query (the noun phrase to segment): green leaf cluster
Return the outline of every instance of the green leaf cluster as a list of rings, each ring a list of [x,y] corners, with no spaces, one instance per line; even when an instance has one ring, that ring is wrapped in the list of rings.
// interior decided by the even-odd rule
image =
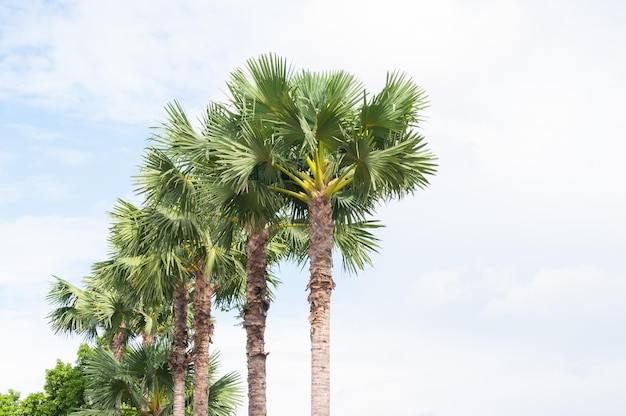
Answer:
[[[20,401],[20,393],[10,390],[5,394],[0,394],[0,416],[65,416],[85,405],[85,394],[84,396],[86,378],[79,364],[75,365],[57,360],[55,367],[46,371],[44,388],[44,392],[31,393]]]

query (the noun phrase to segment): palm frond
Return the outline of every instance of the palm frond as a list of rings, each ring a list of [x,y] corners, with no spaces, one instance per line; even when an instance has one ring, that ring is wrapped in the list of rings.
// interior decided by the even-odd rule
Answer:
[[[294,78],[295,99],[301,112],[304,141],[308,149],[309,154],[312,154],[320,143],[334,151],[340,147],[344,137],[344,130],[343,126],[346,120],[353,120],[356,116],[356,104],[360,102],[364,92],[363,84],[351,74],[344,71],[318,72],[303,71]]]
[[[136,176],[136,181],[139,187],[136,191],[141,195],[145,195],[147,202],[152,205],[161,205],[176,209],[182,212],[189,212],[198,208],[197,200],[196,196],[198,184],[190,168],[183,168],[165,153],[157,149],[149,148],[146,152],[144,159],[144,163],[141,168],[141,175]]]
[[[399,133],[416,124],[420,121],[419,116],[420,112],[427,107],[428,103],[425,91],[414,83],[406,74],[395,71],[387,74],[386,83],[381,92],[373,96],[361,109],[361,125],[364,130],[372,132],[378,147],[385,148],[389,139],[394,137],[392,133]]]
[[[351,223],[337,223],[334,229],[333,238],[334,246],[341,252],[343,269],[351,273],[356,273],[368,266],[373,266],[370,253],[378,253],[380,239],[370,230],[374,230],[384,227],[379,221],[368,220]]]
[[[58,277],[54,276],[55,281],[51,283],[46,299],[54,308],[46,317],[52,329],[55,334],[78,334],[83,336],[87,339],[95,339],[98,335],[98,331],[99,323],[97,318],[92,312],[90,299],[88,293],[67,281]]]
[[[126,366],[118,361],[110,350],[101,347],[96,349],[96,353],[87,364],[85,371],[87,380],[85,393],[89,399],[91,408],[105,410],[115,409],[116,405],[119,401],[130,404],[136,409],[140,409],[144,399],[137,385],[134,377],[127,370]]]
[[[166,149],[175,159],[184,161],[188,163],[195,160],[200,160],[207,159],[207,139],[202,133],[195,130],[188,118],[183,107],[178,101],[174,101],[165,105],[166,117],[166,121],[161,124],[157,129],[151,140],[158,148]]]

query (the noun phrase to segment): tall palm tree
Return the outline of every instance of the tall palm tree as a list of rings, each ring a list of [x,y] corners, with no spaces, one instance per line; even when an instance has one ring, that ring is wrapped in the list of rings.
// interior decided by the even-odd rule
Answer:
[[[288,251],[270,253],[270,242],[281,229],[281,225],[291,221],[281,214],[285,204],[282,198],[277,198],[275,193],[269,191],[267,173],[259,171],[247,181],[245,189],[235,189],[220,179],[222,167],[218,162],[212,167],[213,203],[220,208],[221,215],[231,220],[226,223],[226,237],[243,230],[245,234],[246,270],[246,301],[242,310],[243,326],[246,331],[246,349],[248,397],[248,416],[263,416],[267,415],[265,334],[267,317],[271,299],[268,295],[268,259],[273,255],[284,256]],[[230,139],[229,134],[241,137],[249,134],[262,137],[269,132],[261,130],[243,130],[239,115],[227,112],[224,108],[217,109],[214,105],[214,112],[206,117],[203,130],[208,138],[209,152],[218,155],[216,143]],[[289,247],[290,251],[298,247]]]
[[[260,163],[267,159],[268,145],[273,135],[273,127],[249,118],[234,105],[230,108],[216,104],[209,106],[201,134],[194,131],[180,105],[175,102],[167,106],[168,120],[163,129],[165,133],[156,140],[170,152],[196,166],[198,171],[203,172],[202,178],[209,183],[211,188],[209,205],[214,207],[221,217],[228,219],[223,235],[227,237],[244,230],[246,237],[246,303],[242,311],[243,323],[247,336],[246,352],[248,364],[248,403],[250,416],[266,415],[266,354],[264,350],[264,335],[269,302],[267,282],[268,256],[274,262],[286,255],[290,255],[300,260],[309,240],[300,231],[308,224],[298,211],[287,210],[285,198],[278,195],[267,186],[274,183],[281,172],[271,166],[260,165],[239,185],[223,179],[229,175],[223,171],[229,166],[221,158],[228,159],[231,146],[242,152],[254,155]],[[348,227],[343,227],[335,240],[344,257],[344,265],[353,270],[362,268],[369,260],[366,252],[375,248],[375,237],[366,229],[378,226],[370,222],[354,222]],[[275,241],[273,247],[283,247],[277,258],[276,252],[268,253],[270,240]]]
[[[160,261],[162,257],[131,255],[133,245],[139,244],[140,223],[145,215],[141,210],[129,203],[120,200],[111,214],[114,220],[109,238],[111,249],[111,259],[97,263],[92,267],[93,276],[85,279],[87,290],[82,290],[61,279],[57,278],[48,295],[48,301],[58,306],[49,315],[52,327],[55,332],[80,333],[93,340],[102,335],[110,344],[114,356],[118,362],[122,363],[128,342],[134,338],[141,337],[144,345],[151,344],[160,327],[169,325],[170,315],[167,310],[166,296],[148,298],[130,279],[131,275],[146,274],[146,267],[151,277],[155,274],[163,274],[167,269]],[[182,377],[180,415],[184,415],[184,383],[188,362],[184,361],[182,369],[173,373],[179,377],[182,370]],[[182,353],[186,356],[186,312],[187,302],[182,306],[186,309],[183,318],[184,335]],[[120,415],[121,401],[118,401],[115,414]]]
[[[142,173],[139,178],[140,190],[146,196],[147,206],[153,213],[151,241],[158,242],[158,252],[175,253],[176,263],[193,276],[193,343],[192,356],[194,364],[194,398],[193,409],[194,415],[206,415],[208,411],[209,383],[209,346],[213,333],[213,325],[211,319],[211,309],[214,296],[218,304],[229,305],[236,301],[241,293],[243,279],[242,254],[234,247],[225,248],[214,244],[215,220],[210,208],[199,204],[206,192],[202,182],[195,175],[192,167],[186,167],[157,149],[149,149],[146,158]]]
[[[143,298],[145,302],[162,307],[172,304],[173,323],[172,334],[172,347],[168,362],[173,378],[174,399],[173,408],[174,416],[183,416],[185,412],[185,386],[190,358],[188,351],[188,309],[191,286],[191,275],[173,248],[169,244],[174,236],[157,235],[155,229],[164,224],[163,217],[158,210],[151,207],[140,208],[120,199],[112,212],[114,222],[112,228],[115,246],[122,247],[115,263],[107,266],[111,272],[104,275],[114,278],[112,284],[131,288]],[[121,269],[122,273],[113,272]]]
[[[135,304],[135,297],[131,295],[132,291],[122,290],[118,287],[108,286],[105,279],[100,279],[102,272],[96,268],[98,272],[94,276],[85,279],[87,288],[83,290],[60,278],[56,278],[47,296],[48,301],[57,306],[48,316],[53,330],[57,333],[68,333],[81,334],[93,340],[101,336],[108,342],[112,351],[112,356],[118,363],[122,363],[129,339],[137,335],[139,331],[137,324],[142,313],[140,304]],[[121,401],[118,400],[113,414],[117,416],[121,415]]]
[[[424,92],[405,75],[397,72],[388,74],[385,86],[379,94],[369,95],[361,83],[352,75],[343,71],[320,72],[302,71],[295,74],[284,59],[269,55],[249,60],[245,68],[235,71],[229,84],[233,102],[241,114],[246,114],[251,125],[259,123],[272,129],[273,134],[255,151],[233,144],[228,151],[222,151],[223,177],[244,190],[249,178],[261,169],[279,171],[282,177],[272,186],[274,190],[290,197],[308,212],[310,243],[309,247],[310,277],[307,287],[309,292],[311,335],[311,411],[313,416],[327,416],[330,412],[330,298],[335,284],[332,278],[332,247],[336,221],[347,224],[364,219],[378,201],[403,196],[429,184],[425,176],[435,173],[434,157],[425,147],[423,137],[417,132],[418,114],[426,105]]]
[[[221,218],[220,225],[221,244],[231,246],[233,239],[244,238],[246,259],[245,269],[246,277],[245,303],[242,308],[243,323],[247,340],[246,351],[248,366],[248,397],[249,415],[266,416],[266,371],[265,332],[267,312],[270,304],[268,290],[268,243],[273,233],[272,226],[281,207],[281,203],[272,192],[268,192],[263,181],[249,180],[246,192],[234,192],[232,188],[223,184],[219,178],[220,166],[215,164],[210,156],[212,151],[210,141],[216,134],[213,130],[219,131],[218,135],[239,131],[236,115],[228,112],[224,107],[216,104],[209,106],[203,125],[203,133],[195,132],[181,106],[175,102],[166,107],[168,122],[164,124],[160,135],[155,136],[155,141],[165,148],[167,152],[193,166],[197,176],[209,190],[202,201],[206,209],[214,211],[216,218]],[[212,223],[217,224],[214,218]]]

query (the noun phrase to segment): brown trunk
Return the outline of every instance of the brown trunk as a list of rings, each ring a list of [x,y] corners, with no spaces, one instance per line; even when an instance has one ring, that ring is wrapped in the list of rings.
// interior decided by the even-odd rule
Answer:
[[[120,331],[115,334],[111,342],[111,346],[114,356],[120,364],[123,360],[124,353],[126,346],[126,337],[124,332],[125,325],[123,321],[120,325]],[[121,413],[121,398],[117,398],[114,411],[114,416],[119,416]]]
[[[111,347],[114,355],[118,362],[123,363],[123,358],[124,352],[126,345],[126,338],[122,328],[122,330],[114,335],[113,339],[111,343]],[[119,326],[123,328],[125,327],[123,324]]]
[[[189,357],[187,352],[188,344],[187,319],[188,312],[189,292],[186,282],[182,281],[177,284],[175,293],[174,306],[174,320],[173,343],[173,348],[167,363],[172,373],[174,394],[173,399],[173,416],[185,416],[185,384]]]
[[[267,299],[266,280],[268,232],[265,228],[259,232],[250,230],[246,247],[247,262],[246,267],[247,278],[246,283],[246,304],[244,308],[243,325],[246,330],[247,340],[246,350],[248,370],[248,416],[266,416],[267,412],[266,405],[266,358],[264,336],[266,325],[266,318],[270,303]]]
[[[330,199],[321,191],[313,194],[309,202],[310,220],[310,228],[309,232],[310,242],[309,252],[310,264],[310,279],[307,287],[310,291],[308,298],[310,306],[311,371],[311,416],[330,416],[330,309],[331,293],[334,287],[332,276],[332,237],[334,224],[332,217],[332,208]]]
[[[208,416],[209,385],[209,347],[213,332],[213,325],[211,321],[211,300],[216,288],[214,284],[210,281],[210,276],[204,276],[204,265],[200,263],[196,277],[196,285],[193,303],[194,309],[194,321],[193,326],[194,330],[193,343],[194,374],[193,413],[194,416]]]
[[[144,347],[149,346],[154,344],[154,335],[144,332],[142,336],[142,346]]]

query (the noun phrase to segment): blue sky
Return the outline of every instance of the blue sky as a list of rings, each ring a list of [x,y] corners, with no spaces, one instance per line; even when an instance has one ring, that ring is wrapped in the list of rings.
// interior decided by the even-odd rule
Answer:
[[[403,69],[428,91],[431,103],[421,128],[441,166],[429,189],[380,209],[382,247],[373,267],[354,277],[337,272],[332,325],[332,406],[335,414],[419,416],[623,415],[626,411],[626,334],[626,235],[625,138],[626,9],[622,2],[444,0],[436,2],[391,0],[384,2],[342,0],[243,2],[188,1],[183,4],[163,1],[28,1],[0,1],[0,329],[3,333],[0,393],[12,388],[25,394],[42,389],[45,369],[53,367],[57,358],[72,362],[79,340],[53,336],[43,318],[48,311],[44,297],[53,274],[78,283],[93,262],[106,258],[107,214],[118,197],[132,197],[133,179],[151,128],[163,120],[163,105],[176,98],[194,116],[211,100],[221,100],[228,72],[259,53],[275,52],[288,58],[298,67],[350,70],[373,91],[382,85],[387,69]],[[268,407],[274,416],[305,414],[308,410],[308,332],[305,273],[290,265],[277,271],[284,282],[268,317]],[[219,314],[213,346],[222,352],[224,369],[245,371],[244,333],[230,314]]]

